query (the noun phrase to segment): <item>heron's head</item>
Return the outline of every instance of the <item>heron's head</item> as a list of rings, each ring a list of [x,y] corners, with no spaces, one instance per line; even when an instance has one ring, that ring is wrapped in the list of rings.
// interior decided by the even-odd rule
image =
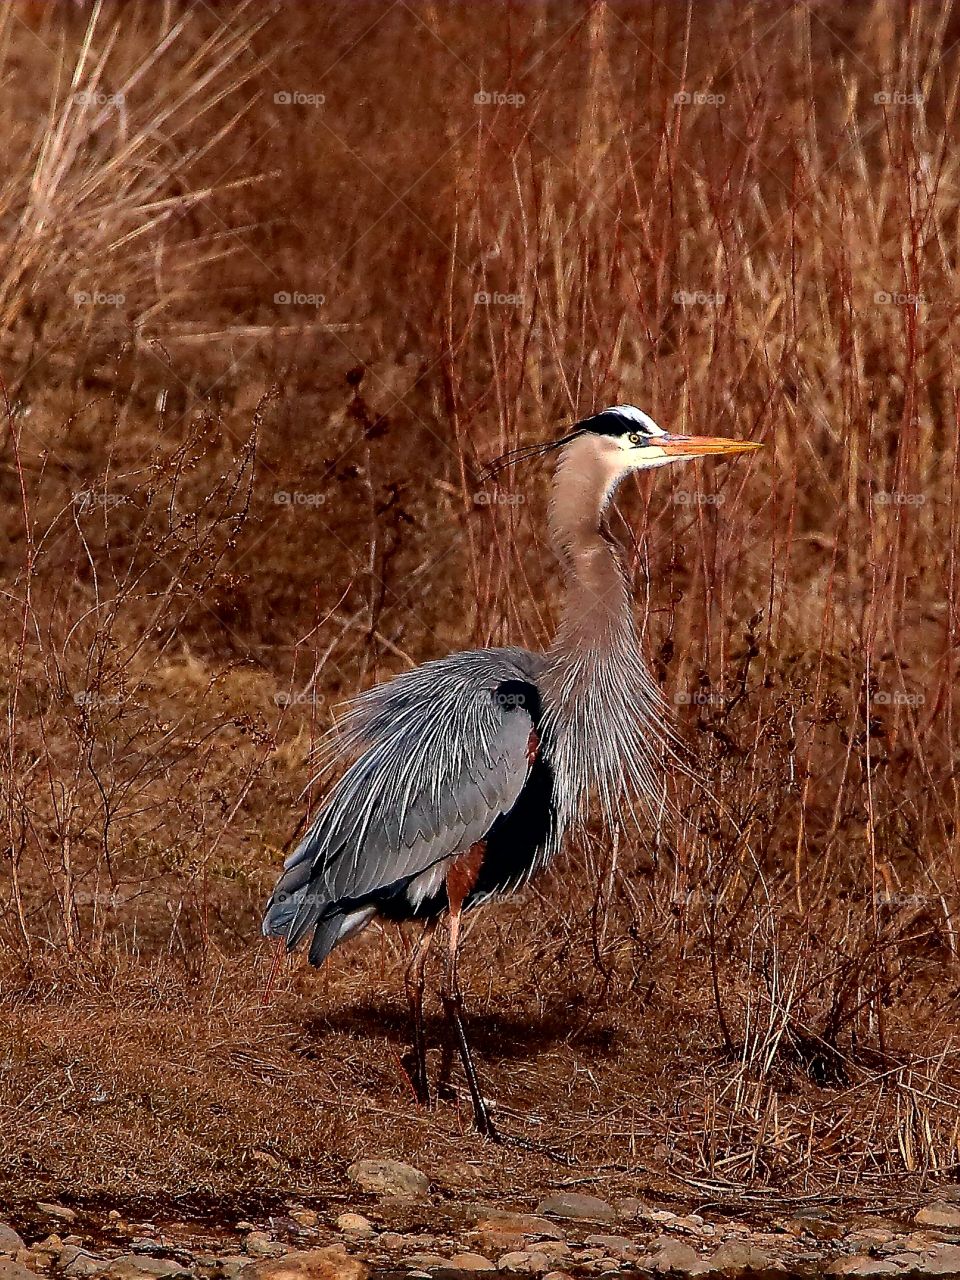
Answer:
[[[729,455],[757,450],[762,446],[757,443],[726,438],[674,434],[664,430],[645,412],[630,404],[608,408],[577,424],[576,428],[562,443],[568,446],[579,446],[595,457],[603,459],[615,475],[663,466],[672,463],[689,461],[709,455]]]
[[[681,435],[665,431],[648,414],[633,405],[621,405],[605,409],[579,422],[563,437],[518,449],[492,463],[491,471],[498,471],[511,463],[562,449],[562,467],[568,473],[584,472],[600,479],[605,491],[611,492],[623,477],[631,472],[661,467],[674,462],[684,462],[711,455],[729,455],[754,451],[762,447],[759,443],[719,437]]]

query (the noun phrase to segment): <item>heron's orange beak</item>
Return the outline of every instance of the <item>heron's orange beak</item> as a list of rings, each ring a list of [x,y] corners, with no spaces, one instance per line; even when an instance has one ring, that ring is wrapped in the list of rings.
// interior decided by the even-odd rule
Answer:
[[[762,448],[762,444],[751,441],[743,441],[719,437],[669,435],[653,442],[661,447],[666,455],[676,457],[696,457],[710,455],[729,455],[755,451]]]

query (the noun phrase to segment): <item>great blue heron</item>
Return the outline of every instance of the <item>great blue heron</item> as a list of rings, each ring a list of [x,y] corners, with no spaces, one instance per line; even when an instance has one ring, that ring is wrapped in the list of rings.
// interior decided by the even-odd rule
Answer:
[[[457,960],[462,912],[517,889],[551,861],[569,827],[583,820],[589,798],[598,797],[608,826],[627,808],[660,800],[670,723],[659,691],[642,662],[622,550],[611,533],[606,513],[617,484],[630,472],[715,454],[733,454],[760,448],[756,443],[666,433],[642,410],[625,405],[608,408],[576,424],[565,437],[507,453],[494,468],[559,449],[550,510],[550,531],[565,574],[566,596],[559,631],[546,654],[510,647],[459,652],[410,670],[356,698],[328,747],[323,769],[352,761],[327,794],[308,832],[287,860],[262,921],[265,935],[285,938],[288,951],[312,931],[309,959],[315,965],[374,919],[425,922],[405,975],[414,1028],[412,1083],[420,1102],[429,1103],[423,1018],[424,966],[437,922],[446,913],[449,939],[441,995],[468,1081],[477,1129],[490,1138],[498,1137],[481,1091],[463,1026]]]

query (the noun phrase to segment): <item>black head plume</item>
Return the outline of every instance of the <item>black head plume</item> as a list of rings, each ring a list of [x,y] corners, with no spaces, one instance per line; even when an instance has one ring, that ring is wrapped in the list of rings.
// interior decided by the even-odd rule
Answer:
[[[494,477],[513,464],[530,459],[544,456],[562,447],[582,433],[580,425],[559,439],[536,442],[509,451],[487,464],[480,473],[480,481],[484,482]]]

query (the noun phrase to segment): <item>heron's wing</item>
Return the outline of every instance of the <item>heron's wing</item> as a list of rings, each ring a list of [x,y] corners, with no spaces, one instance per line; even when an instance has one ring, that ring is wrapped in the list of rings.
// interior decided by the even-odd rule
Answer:
[[[330,793],[311,828],[287,862],[273,900],[287,889],[293,897],[282,917],[274,910],[271,932],[284,932],[292,946],[330,904],[358,899],[416,875],[483,838],[497,818],[512,809],[528,776],[530,735],[540,711],[536,680],[540,659],[521,650],[503,649],[461,653],[428,663],[366,693],[354,703],[345,721],[345,747],[357,756]]]

